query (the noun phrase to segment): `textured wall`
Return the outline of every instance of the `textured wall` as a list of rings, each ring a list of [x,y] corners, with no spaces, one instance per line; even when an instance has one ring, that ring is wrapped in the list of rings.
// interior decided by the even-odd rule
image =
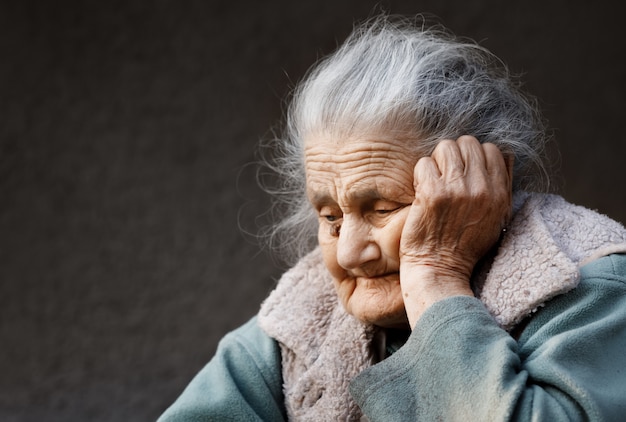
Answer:
[[[0,2],[0,375],[0,421],[150,421],[170,404],[197,370],[210,358],[220,337],[253,315],[281,271],[241,228],[255,230],[255,218],[268,204],[254,182],[254,145],[280,117],[282,100],[291,85],[319,55],[328,52],[349,33],[353,20],[365,18],[376,4],[372,1],[318,2],[272,1],[126,1]],[[475,38],[501,56],[517,72],[525,72],[528,90],[539,96],[562,149],[563,192],[568,199],[598,209],[621,221],[626,221],[622,98],[625,93],[624,37],[617,2],[527,1],[381,1],[386,10],[395,13],[434,12],[457,33]]]

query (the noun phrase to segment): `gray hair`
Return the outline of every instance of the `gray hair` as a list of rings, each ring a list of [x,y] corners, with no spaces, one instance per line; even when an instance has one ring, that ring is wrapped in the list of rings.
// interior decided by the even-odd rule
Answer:
[[[380,16],[358,26],[339,49],[315,65],[293,91],[283,134],[271,143],[272,158],[264,162],[277,175],[279,182],[267,191],[273,194],[281,213],[267,232],[270,248],[280,250],[282,259],[291,264],[316,245],[317,218],[306,197],[304,158],[304,140],[315,135],[340,139],[382,132],[406,141],[407,147],[420,156],[430,155],[440,139],[455,139],[465,134],[474,136],[481,142],[493,142],[505,153],[515,156],[513,190],[546,190],[550,182],[544,161],[544,150],[548,137],[534,98],[524,94],[504,63],[489,51],[472,41],[456,37],[440,26],[426,27],[425,23],[411,22],[405,19]]]

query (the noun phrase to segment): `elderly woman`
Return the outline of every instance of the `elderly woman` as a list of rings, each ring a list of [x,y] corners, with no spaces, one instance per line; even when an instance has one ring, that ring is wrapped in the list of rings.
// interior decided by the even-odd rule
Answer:
[[[382,16],[358,28],[336,52],[316,65],[295,91],[275,169],[282,173],[290,211],[276,226],[286,249],[297,254],[298,262],[283,276],[254,319],[223,338],[214,357],[163,416],[160,421],[247,420],[493,421],[498,420],[623,420],[626,408],[626,230],[618,223],[553,195],[534,193],[546,183],[541,154],[546,136],[534,103],[519,91],[502,63],[483,48],[446,33]],[[318,246],[310,245],[316,230]]]

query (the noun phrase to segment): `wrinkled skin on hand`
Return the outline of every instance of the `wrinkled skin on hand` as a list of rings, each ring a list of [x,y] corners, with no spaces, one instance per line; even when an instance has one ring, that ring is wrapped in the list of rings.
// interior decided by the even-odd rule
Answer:
[[[434,302],[456,295],[473,295],[470,286],[470,277],[477,262],[493,247],[511,216],[512,198],[512,159],[507,160],[496,146],[488,143],[480,144],[473,136],[463,136],[456,140],[444,140],[440,142],[430,157],[422,157],[414,168],[415,197],[402,231],[400,246],[400,280],[409,322],[412,328],[423,312]]]

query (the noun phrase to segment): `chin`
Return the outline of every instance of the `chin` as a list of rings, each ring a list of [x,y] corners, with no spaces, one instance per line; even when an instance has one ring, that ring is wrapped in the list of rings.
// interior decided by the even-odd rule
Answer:
[[[347,282],[344,280],[335,284],[336,289],[340,301],[347,312],[362,322],[386,328],[409,328],[409,323],[407,318],[399,282],[395,283],[356,283],[351,280]]]
[[[394,309],[388,310],[383,312],[379,309],[369,309],[365,308],[363,309],[357,308],[352,310],[352,313],[348,308],[348,312],[361,321],[367,324],[370,324],[385,328],[409,328],[409,324],[403,304],[399,307],[394,307]]]

